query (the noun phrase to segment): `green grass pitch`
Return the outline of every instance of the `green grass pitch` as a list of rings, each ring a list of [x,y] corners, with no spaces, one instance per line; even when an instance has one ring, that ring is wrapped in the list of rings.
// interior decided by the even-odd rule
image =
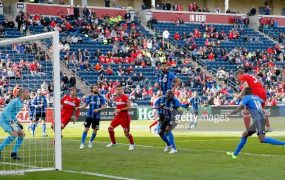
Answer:
[[[101,128],[95,140],[96,140],[92,149],[87,148],[87,142],[84,150],[79,150],[80,141],[83,128],[81,121],[75,124],[70,123],[63,132],[63,171],[27,172],[22,176],[18,175],[10,176],[0,176],[0,179],[25,179],[30,180],[37,179],[68,180],[72,179],[76,180],[83,179],[110,179],[115,178],[156,180],[159,179],[180,179],[252,179],[283,179],[285,176],[284,166],[285,160],[285,147],[275,146],[260,144],[256,136],[251,137],[237,160],[233,160],[228,157],[225,152],[234,150],[238,142],[243,127],[240,119],[231,123],[230,125],[224,124],[219,128],[219,124],[213,125],[202,123],[199,125],[203,127],[200,131],[179,129],[174,132],[178,153],[174,154],[170,154],[163,152],[164,145],[159,137],[153,135],[148,128],[150,121],[133,121],[131,127],[131,131],[137,146],[135,151],[128,151],[128,141],[124,136],[120,127],[116,129],[117,142],[121,144],[111,148],[105,148],[109,140],[107,129],[109,122],[101,122]],[[40,138],[32,138],[28,132],[23,147],[24,158],[21,163],[25,165],[33,165],[42,167],[46,166],[48,162],[52,163],[53,159],[49,153],[52,153],[53,149],[50,143],[52,137],[44,139]],[[272,122],[273,127],[276,131],[267,135],[285,140],[284,135],[285,122],[283,123],[282,118],[277,118]],[[13,162],[8,158],[4,157],[0,164],[0,171],[14,167],[12,165],[4,165],[3,162]],[[4,156],[9,155],[10,147],[6,149]],[[41,125],[37,128],[38,136],[41,134]],[[34,165],[33,163],[34,159],[42,160]],[[5,134],[1,131],[1,142]],[[89,132],[87,140],[88,141],[92,132]],[[75,172],[89,173],[90,175],[86,174],[74,173]],[[50,129],[48,134],[52,135]],[[113,176],[110,178],[105,176]]]

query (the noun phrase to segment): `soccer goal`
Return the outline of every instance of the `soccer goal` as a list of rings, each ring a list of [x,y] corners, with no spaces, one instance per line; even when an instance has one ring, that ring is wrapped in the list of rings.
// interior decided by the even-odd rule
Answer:
[[[61,135],[60,110],[61,110],[60,101],[60,69],[59,32],[55,31],[41,34],[33,35],[12,39],[6,39],[0,41],[0,105],[0,114],[4,114],[5,109],[19,94],[19,87],[29,91],[29,97],[22,101],[22,108],[17,115],[15,119],[11,119],[14,123],[19,122],[17,128],[22,128],[25,134],[20,145],[17,137],[13,136],[13,141],[5,144],[0,148],[1,152],[0,167],[0,173],[4,174],[39,171],[58,170],[62,170]],[[10,136],[6,129],[0,126],[0,143],[6,142],[5,140]],[[54,133],[51,127],[52,123],[54,123]]]

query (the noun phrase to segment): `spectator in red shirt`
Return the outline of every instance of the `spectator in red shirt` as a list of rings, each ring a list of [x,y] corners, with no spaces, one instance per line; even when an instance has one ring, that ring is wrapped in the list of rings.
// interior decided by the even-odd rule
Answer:
[[[180,34],[177,32],[175,33],[173,38],[178,41],[180,40]]]
[[[201,38],[201,34],[197,28],[194,30],[194,38]]]
[[[37,63],[35,60],[30,66],[30,71],[32,76],[37,75],[38,67]]]
[[[110,65],[106,68],[108,69],[105,71],[107,75],[113,75],[113,71],[111,66]]]
[[[69,30],[67,31],[72,30],[73,27],[72,26],[70,22],[68,21],[66,21],[65,26],[66,30]]]
[[[210,60],[214,60],[215,56],[212,52],[208,55],[208,59]]]

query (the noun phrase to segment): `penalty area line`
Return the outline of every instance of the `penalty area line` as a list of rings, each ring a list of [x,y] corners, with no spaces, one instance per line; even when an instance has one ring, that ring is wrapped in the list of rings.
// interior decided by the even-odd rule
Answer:
[[[178,150],[194,152],[204,152],[221,153],[225,153],[229,151],[218,150],[196,149],[180,148],[178,148]],[[285,158],[285,156],[279,155],[264,154],[248,153],[240,153],[244,155],[255,156],[270,157],[279,158]],[[147,145],[135,145],[138,147],[148,148],[159,149],[163,149],[163,147]],[[110,143],[111,142],[98,141],[94,141],[97,143],[106,144]],[[64,139],[70,141],[75,141],[79,142],[81,140],[71,139]],[[122,145],[129,146],[129,144],[123,143],[117,143],[118,145]],[[284,150],[284,147],[283,148]]]

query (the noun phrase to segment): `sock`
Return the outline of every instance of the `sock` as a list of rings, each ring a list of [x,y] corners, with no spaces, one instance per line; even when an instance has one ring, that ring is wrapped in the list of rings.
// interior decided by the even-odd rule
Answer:
[[[10,136],[8,137],[1,143],[0,147],[0,151],[1,151],[13,141],[16,137],[14,136]]]
[[[12,152],[18,153],[18,150],[22,143],[23,143],[23,139],[25,138],[21,137],[18,137],[15,144]]]
[[[175,145],[173,133],[171,131],[167,133],[167,136],[171,145],[172,145],[172,149],[173,147],[176,151],[176,146]]]
[[[82,135],[82,137],[81,144],[85,144],[85,141],[87,136],[87,132],[83,132]]]
[[[90,140],[92,142],[93,142],[96,136],[96,133],[93,132],[91,137]]]
[[[46,124],[42,124],[42,134],[45,135],[46,133]]]
[[[35,134],[36,124],[32,124],[32,126],[31,126],[33,137]]]
[[[283,141],[278,140],[270,137],[266,137],[263,139],[263,143],[265,143],[273,145],[285,145],[285,142]]]
[[[239,156],[238,155],[246,143],[247,142],[247,138],[241,138],[240,142],[237,147],[234,153],[235,156]]]
[[[115,137],[115,133],[113,129],[109,128],[108,129],[109,135],[112,143],[115,144],[116,144]]]
[[[132,144],[134,144],[133,136],[129,133],[130,134],[126,137],[129,139],[130,144],[134,145]]]
[[[168,137],[164,134],[159,136],[161,137],[161,138],[167,145],[168,146],[172,145],[171,144],[167,138]]]

